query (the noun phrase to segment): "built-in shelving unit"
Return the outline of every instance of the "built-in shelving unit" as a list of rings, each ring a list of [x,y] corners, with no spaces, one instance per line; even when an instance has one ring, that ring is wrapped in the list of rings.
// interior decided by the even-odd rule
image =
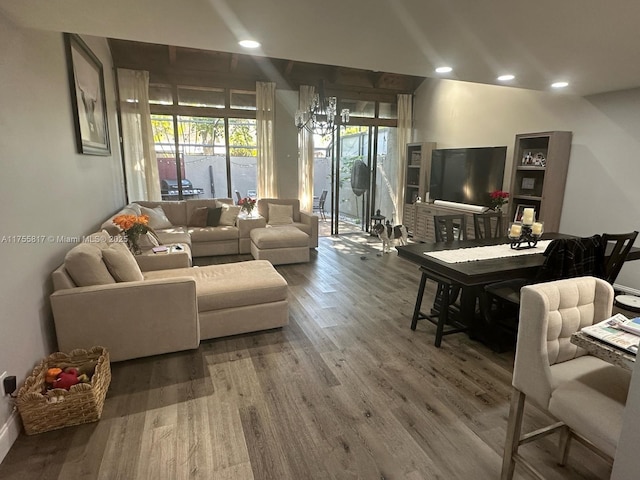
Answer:
[[[416,211],[414,205],[418,197],[425,201],[425,196],[429,186],[429,177],[431,166],[431,155],[432,151],[436,146],[435,142],[421,142],[419,143],[409,143],[406,147],[406,155],[407,163],[405,181],[404,195],[405,203],[403,217],[403,223],[408,229],[410,233],[413,233],[415,226]]]
[[[517,213],[521,213],[525,207],[534,207],[536,214],[536,219],[544,223],[544,230],[550,232],[557,232],[559,228],[571,147],[572,133],[564,130],[538,133],[520,134],[516,136],[511,176],[510,195],[508,221],[514,221]]]

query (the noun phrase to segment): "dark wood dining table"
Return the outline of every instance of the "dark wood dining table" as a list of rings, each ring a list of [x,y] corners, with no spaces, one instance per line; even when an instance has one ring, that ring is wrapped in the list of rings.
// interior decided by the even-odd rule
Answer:
[[[538,245],[539,254],[532,254],[509,257],[450,263],[425,254],[433,252],[491,245],[509,244],[509,239],[505,237],[494,239],[483,239],[443,242],[419,243],[396,247],[399,256],[419,266],[422,271],[449,280],[454,283],[462,286],[460,305],[460,318],[466,325],[471,335],[481,339],[485,337],[487,326],[483,319],[476,314],[476,303],[483,293],[484,286],[496,282],[517,278],[533,277],[544,262],[544,247]],[[545,232],[541,240],[550,240],[558,238],[571,238],[575,236],[558,233],[549,233]],[[640,259],[640,248],[634,246],[627,257],[627,261]]]

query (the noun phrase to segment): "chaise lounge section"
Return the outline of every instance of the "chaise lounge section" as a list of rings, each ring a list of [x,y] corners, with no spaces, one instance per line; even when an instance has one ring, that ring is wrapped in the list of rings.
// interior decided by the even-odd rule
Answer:
[[[201,340],[280,327],[288,324],[287,282],[268,261],[251,261],[228,264],[142,272],[132,255],[123,243],[115,241],[105,230],[89,236],[66,255],[64,264],[52,273],[54,291],[50,296],[59,348],[63,352],[100,345],[109,349],[113,362],[183,350],[197,348]]]

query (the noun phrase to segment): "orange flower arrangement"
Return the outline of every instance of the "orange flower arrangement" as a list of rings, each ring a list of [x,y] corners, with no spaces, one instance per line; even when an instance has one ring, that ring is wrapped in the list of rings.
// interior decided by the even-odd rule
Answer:
[[[138,239],[141,234],[146,234],[149,230],[148,223],[149,219],[148,215],[126,215],[117,215],[113,220],[113,223],[120,227],[123,231],[130,249],[131,249],[134,254],[142,253],[138,243]]]

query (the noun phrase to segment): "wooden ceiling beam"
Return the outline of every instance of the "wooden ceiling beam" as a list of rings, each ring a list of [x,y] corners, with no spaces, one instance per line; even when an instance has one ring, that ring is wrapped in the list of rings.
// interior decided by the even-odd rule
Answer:
[[[109,39],[114,65],[118,68],[148,70],[156,83],[178,82],[183,85],[248,88],[257,81],[274,81],[279,89],[298,89],[301,84],[317,86],[320,80],[325,80],[327,92],[335,96],[342,92],[363,99],[376,97],[389,98],[400,93],[413,93],[425,78],[385,72],[380,72],[296,61],[172,46]]]

